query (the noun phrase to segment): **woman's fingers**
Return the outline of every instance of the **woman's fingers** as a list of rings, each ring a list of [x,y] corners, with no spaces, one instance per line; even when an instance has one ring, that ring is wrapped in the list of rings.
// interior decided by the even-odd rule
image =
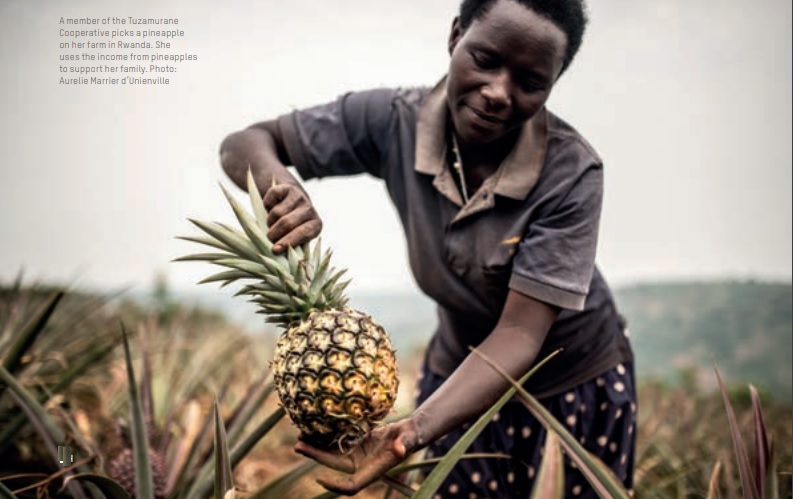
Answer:
[[[367,456],[359,455],[351,460],[347,461],[347,465],[352,462],[354,471],[344,470],[345,466],[331,467],[346,474],[325,475],[318,478],[317,482],[328,490],[337,493],[345,495],[354,495],[378,479],[399,461],[387,452],[371,454]],[[341,465],[343,461],[334,459],[332,463]],[[345,457],[337,455],[336,457]]]
[[[338,472],[317,478],[317,482],[329,491],[344,495],[354,495],[380,478],[397,464],[404,460],[415,437],[412,422],[404,420],[375,428],[362,442],[349,453],[340,453],[314,447],[304,441],[301,435],[294,449],[298,453]]]
[[[309,241],[319,235],[322,228],[322,222],[306,195],[297,185],[281,184],[272,187],[268,190],[263,199],[265,207],[268,211],[268,227],[267,238],[274,243],[274,252],[280,253],[286,250],[289,246],[296,247]]]
[[[375,480],[378,477],[370,477],[366,479],[357,474],[355,475],[343,475],[332,477],[321,477],[317,479],[317,483],[330,491],[338,494],[350,496],[356,494]]]
[[[299,202],[300,194],[304,194],[300,189],[290,184],[280,184],[271,187],[266,192],[263,198],[263,203],[268,214],[267,221],[268,226],[272,226],[280,219],[296,209]]]
[[[314,460],[323,465],[338,471],[346,473],[354,473],[356,469],[351,454],[341,454],[317,448],[299,440],[294,449],[297,453]]]
[[[268,231],[268,236],[274,243],[273,250],[276,254],[285,251],[289,247],[297,247],[315,238],[320,233],[321,223],[318,219],[311,219],[290,230],[282,238],[280,235],[282,231],[278,230],[273,232],[271,238],[271,232]]]

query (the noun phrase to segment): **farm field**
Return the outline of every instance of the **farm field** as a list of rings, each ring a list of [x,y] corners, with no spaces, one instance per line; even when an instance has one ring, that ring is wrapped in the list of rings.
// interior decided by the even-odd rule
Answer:
[[[267,390],[275,330],[231,318],[221,300],[214,304],[172,292],[162,285],[147,297],[106,296],[45,286],[21,286],[0,289],[0,358],[19,384],[35,398],[88,472],[110,475],[121,484],[131,476],[122,459],[131,439],[129,392],[121,339],[121,323],[128,334],[151,443],[152,468],[162,497],[187,497],[201,480],[203,466],[212,459],[213,447],[212,415],[215,396],[231,448],[243,442],[264,425],[270,429],[249,447],[232,472],[238,497],[318,497],[324,492],[312,479],[323,472],[292,451],[298,433],[285,418],[273,418],[279,410],[276,397]],[[752,283],[715,283],[680,285],[655,285],[618,290],[617,297],[630,321],[640,375],[638,444],[635,497],[706,497],[710,488],[716,487],[724,497],[741,497],[741,483],[724,402],[716,386],[713,362],[719,365],[747,447],[753,449],[753,409],[748,384],[757,385],[768,435],[772,440],[776,480],[781,498],[790,495],[791,470],[790,339],[790,285]],[[40,430],[20,408],[19,398],[3,384],[0,398],[0,481],[20,497],[57,496],[63,482]],[[363,309],[380,319],[395,339],[400,370],[400,392],[394,418],[410,410],[413,380],[418,368],[432,310],[421,299],[370,295],[350,298]],[[384,497],[385,485],[379,484],[359,494],[359,498]],[[31,344],[18,341],[26,332],[41,327]],[[255,494],[273,483],[280,488],[264,496]],[[204,492],[211,493],[211,482],[205,482]],[[697,307],[687,306],[695,295]],[[292,470],[298,477],[284,476]]]

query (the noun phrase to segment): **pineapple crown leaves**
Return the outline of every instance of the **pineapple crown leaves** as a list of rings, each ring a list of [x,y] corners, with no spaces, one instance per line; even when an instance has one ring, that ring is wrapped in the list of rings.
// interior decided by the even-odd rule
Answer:
[[[220,282],[222,287],[234,282],[244,280],[248,281],[234,296],[245,295],[259,307],[259,313],[267,314],[267,321],[285,326],[307,317],[312,310],[344,307],[347,301],[344,292],[350,280],[340,281],[347,269],[338,270],[330,266],[331,250],[322,251],[320,240],[313,244],[308,243],[296,248],[289,247],[285,255],[276,255],[273,251],[273,245],[267,238],[267,213],[261,196],[249,169],[247,177],[247,188],[253,213],[248,212],[224,187],[220,186],[233,211],[241,229],[217,222],[211,223],[190,219],[193,224],[205,233],[199,236],[181,236],[177,238],[207,246],[219,251],[193,254],[178,258],[174,261],[206,261],[227,269],[201,280],[198,284]]]

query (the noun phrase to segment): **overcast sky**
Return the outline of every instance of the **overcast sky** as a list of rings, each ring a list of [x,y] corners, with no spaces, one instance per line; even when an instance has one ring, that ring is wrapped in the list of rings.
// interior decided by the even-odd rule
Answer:
[[[217,183],[225,180],[216,157],[220,140],[232,131],[298,107],[325,102],[346,91],[377,86],[433,85],[447,69],[446,39],[457,2],[444,0],[160,1],[129,3],[89,0],[82,1],[4,0],[0,5],[0,148],[3,162],[0,189],[0,281],[9,282],[23,267],[29,280],[54,280],[101,287],[149,286],[156,272],[166,272],[172,285],[189,290],[210,271],[206,264],[171,264],[169,260],[199,248],[173,237],[196,233],[186,218],[233,221]],[[791,280],[791,2],[787,0],[665,0],[661,2],[591,1],[591,24],[577,59],[555,89],[548,107],[579,129],[605,158],[606,188],[598,254],[599,265],[615,286],[656,279],[746,277]],[[186,36],[174,42],[172,51],[198,54],[197,62],[183,63],[169,86],[136,87],[60,86],[59,81],[59,17],[177,17]],[[308,182],[307,187],[325,223],[323,243],[333,248],[337,265],[348,267],[356,289],[415,290],[408,268],[400,225],[380,183],[361,177]]]

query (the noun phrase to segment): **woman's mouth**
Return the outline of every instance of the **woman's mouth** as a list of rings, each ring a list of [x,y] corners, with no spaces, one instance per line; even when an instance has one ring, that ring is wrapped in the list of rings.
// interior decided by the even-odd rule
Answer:
[[[505,120],[497,116],[484,112],[472,107],[468,107],[474,119],[472,120],[474,125],[486,128],[495,128],[503,126],[505,124]]]

